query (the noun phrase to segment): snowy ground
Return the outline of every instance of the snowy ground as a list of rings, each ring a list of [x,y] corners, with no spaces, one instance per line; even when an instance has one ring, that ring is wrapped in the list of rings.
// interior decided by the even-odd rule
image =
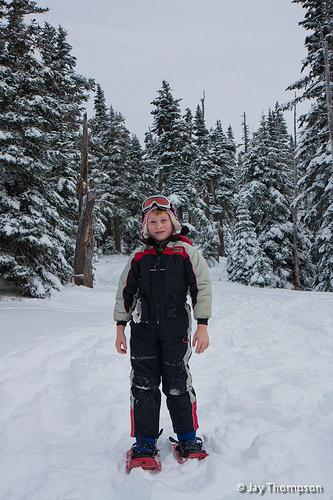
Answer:
[[[168,439],[172,432],[168,415],[163,404],[161,424],[165,431],[159,441],[163,469],[160,474],[134,469],[129,476],[125,472],[125,453],[132,443],[129,433],[129,357],[117,354],[114,348],[113,300],[119,275],[126,260],[123,256],[103,257],[96,267],[97,282],[94,290],[71,286],[47,300],[3,298],[0,302],[0,500],[150,500],[185,499],[235,500],[253,495],[269,497],[310,498],[333,499],[332,468],[332,371],[333,294],[249,288],[227,281],[223,263],[211,270],[214,290],[214,315],[210,323],[211,346],[205,354],[192,356],[191,369],[198,398],[200,432],[210,456],[202,462],[192,461],[180,466],[172,455]],[[240,482],[249,489],[244,494],[237,491]]]

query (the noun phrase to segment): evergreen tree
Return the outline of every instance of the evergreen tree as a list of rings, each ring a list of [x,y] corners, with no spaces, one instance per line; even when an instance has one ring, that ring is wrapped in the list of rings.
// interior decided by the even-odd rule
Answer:
[[[303,62],[303,70],[308,68],[308,74],[289,88],[303,91],[296,101],[311,99],[311,110],[299,118],[302,130],[298,147],[298,162],[300,170],[299,193],[298,204],[302,218],[312,234],[312,255],[316,268],[316,276],[315,289],[319,291],[333,291],[333,225],[332,206],[333,202],[332,163],[332,153],[333,121],[331,106],[327,106],[333,91],[332,75],[333,55],[333,5],[331,1],[325,0],[292,0],[301,5],[306,11],[304,20],[299,23],[309,32],[305,40],[305,45],[307,49],[307,56]]]
[[[200,245],[204,256],[207,259],[213,257],[218,261],[221,244],[221,239],[223,243],[223,229],[218,221],[218,212],[216,218],[214,216],[215,194],[215,186],[220,173],[219,165],[214,165],[214,157],[211,153],[210,148],[211,144],[210,139],[210,135],[206,127],[203,107],[198,105],[197,107],[193,125],[193,140],[196,150],[195,158],[192,164],[192,169],[195,176],[195,187],[197,195],[197,200],[196,207],[193,213],[195,217],[195,221],[197,228],[197,241]]]
[[[187,131],[190,139],[192,138],[193,128],[193,116],[192,112],[190,108],[186,108],[184,117],[183,117],[187,126]]]
[[[237,187],[235,175],[235,153],[236,149],[231,128],[228,129],[227,137],[223,132],[221,122],[222,121],[218,120],[215,128],[210,132],[210,149],[209,154],[212,165],[209,176],[210,210],[214,221],[218,223],[217,225],[220,244],[218,250],[218,256],[226,256],[225,245],[225,236],[228,226],[234,226],[235,208],[235,195],[237,191]]]
[[[193,182],[191,168],[194,155],[191,139],[191,131],[192,127],[191,116],[188,112],[185,120],[181,117],[180,104],[181,99],[175,99],[172,94],[169,83],[163,80],[162,87],[158,92],[158,97],[151,102],[155,107],[152,112],[154,119],[151,131],[154,137],[150,142],[150,160],[154,162],[158,169],[159,175],[158,190],[170,197],[176,206],[180,218],[187,220],[195,205],[195,191],[193,186]]]
[[[242,136],[243,144],[244,148],[243,149],[244,153],[247,153],[250,139],[250,135],[249,126],[248,126],[246,113],[244,111],[243,115],[242,128]]]
[[[153,186],[152,185],[149,164],[146,164],[142,147],[136,135],[132,135],[130,143],[125,166],[126,170],[126,176],[124,180],[127,193],[126,198],[126,216],[122,223],[122,236],[124,244],[124,250],[127,254],[136,248],[141,237],[142,226],[141,221],[141,211],[142,201],[152,193]]]
[[[244,155],[241,177],[241,184],[240,197],[241,203],[248,207],[251,215],[251,219],[255,225],[259,244],[270,264],[273,273],[270,286],[286,287],[293,283],[294,275],[292,217],[290,207],[291,182],[292,162],[292,156],[290,150],[289,138],[284,120],[279,111],[270,112],[268,118],[263,116],[260,126],[250,142],[248,153]]]
[[[105,144],[105,137],[108,130],[109,122],[108,118],[104,92],[99,84],[97,84],[95,93],[94,104],[95,114],[93,118],[89,120],[90,133],[89,164],[92,177],[94,180],[96,195],[94,210],[94,221],[93,226],[94,236],[98,246],[104,245],[106,237],[105,234],[107,230],[106,226],[107,220],[104,209],[106,204],[103,199],[109,180],[108,175],[101,167],[104,158],[108,156]]]
[[[75,197],[73,176],[61,176],[57,154],[64,144],[60,144],[62,119],[64,118],[62,102],[58,95],[54,81],[60,68],[50,75],[55,68],[51,68],[52,54],[57,54],[57,43],[64,49],[64,33],[57,33],[47,25],[44,32],[34,21],[25,24],[25,15],[43,13],[46,9],[37,8],[35,2],[27,0],[13,2],[1,2],[2,15],[0,36],[2,51],[0,55],[2,85],[0,89],[1,96],[0,113],[1,170],[0,191],[0,209],[1,213],[0,232],[1,251],[0,258],[0,272],[5,279],[15,282],[25,294],[42,297],[69,277],[72,271],[70,260],[73,253],[73,241],[69,221],[65,219],[70,212],[72,216]],[[72,106],[73,91],[71,96],[66,97],[67,103]],[[75,96],[77,106],[81,99],[78,92]],[[44,45],[39,44],[43,33],[45,37]],[[39,49],[41,57],[37,58],[35,54]],[[66,131],[66,126],[62,124],[62,130]]]
[[[1,185],[0,208],[1,212],[0,233],[1,248],[0,271],[4,278],[12,281],[21,288],[23,293],[35,296],[44,296],[48,289],[59,284],[58,276],[68,271],[63,252],[59,247],[55,230],[59,215],[50,204],[49,186],[42,181],[47,170],[42,153],[48,145],[47,138],[43,133],[46,122],[42,112],[43,104],[43,93],[42,64],[34,57],[39,29],[36,23],[25,24],[24,19],[27,14],[35,14],[45,11],[36,7],[35,3],[27,0],[18,2],[2,2],[1,44],[3,48],[0,57],[2,75],[1,98],[0,118],[1,140]]]
[[[96,92],[94,100],[94,105],[95,113],[94,117],[92,121],[92,125],[94,129],[95,137],[101,132],[105,132],[108,126],[106,102],[104,92],[98,83],[96,86]]]
[[[246,113],[244,111],[243,115],[243,119],[241,124],[242,130],[242,142],[239,146],[237,162],[235,169],[235,174],[237,185],[237,189],[239,190],[241,182],[240,178],[242,169],[243,162],[243,158],[244,154],[248,153],[249,144],[251,139]]]
[[[145,134],[143,154],[142,159],[145,165],[145,170],[149,178],[149,195],[159,193],[159,169],[157,163],[157,159],[155,153],[157,149],[158,137],[154,135],[150,128],[149,131]]]
[[[44,136],[48,137],[48,148],[43,151],[45,163],[50,166],[46,175],[47,181],[52,188],[54,195],[52,203],[56,208],[63,223],[63,231],[67,235],[66,258],[72,264],[73,250],[73,242],[75,238],[77,214],[77,184],[80,168],[82,149],[81,123],[84,103],[88,100],[89,96],[87,92],[93,88],[94,83],[75,72],[76,58],[71,54],[72,48],[66,41],[67,33],[60,25],[57,30],[45,22],[44,28],[40,31],[37,42],[41,57],[44,64],[43,75],[45,94],[43,106],[43,115],[45,119]]]
[[[251,221],[249,212],[244,206],[240,205],[237,210],[236,216],[237,220],[235,231],[235,241],[228,255],[228,265],[227,270],[229,274],[229,279],[247,285],[255,285],[260,286],[271,285],[275,278],[270,263],[261,250],[258,241],[253,222]]]
[[[95,223],[95,228],[98,232],[98,237],[105,252],[110,253],[125,251],[129,252],[137,245],[137,241],[140,236],[141,226],[140,216],[142,199],[150,194],[150,175],[149,166],[145,163],[143,150],[137,137],[131,136],[125,125],[124,119],[121,114],[115,111],[112,106],[107,110],[105,103],[105,97],[100,85],[97,85],[95,100],[95,116],[90,122],[91,132],[93,175],[95,180],[97,192]]]
[[[181,119],[181,115],[179,103],[181,99],[175,99],[172,94],[170,86],[168,82],[164,80],[162,83],[162,87],[158,92],[158,97],[153,100],[151,104],[155,106],[151,113],[154,117],[153,125],[150,131],[158,137],[154,154],[159,170],[159,191],[162,192],[169,179],[173,172],[174,165],[176,165],[179,159],[179,152],[176,148],[176,144],[178,139],[178,126]]]
[[[103,211],[106,221],[106,235],[113,238],[116,252],[121,252],[122,227],[122,223],[125,219],[127,214],[126,207],[126,199],[128,195],[128,185],[126,181],[126,162],[128,153],[130,146],[130,134],[125,125],[123,116],[114,110],[111,105],[108,115],[108,128],[105,134],[103,134],[104,146],[106,150],[106,154],[101,160],[100,167],[105,176],[105,180],[103,188],[104,192],[102,197],[103,205]]]

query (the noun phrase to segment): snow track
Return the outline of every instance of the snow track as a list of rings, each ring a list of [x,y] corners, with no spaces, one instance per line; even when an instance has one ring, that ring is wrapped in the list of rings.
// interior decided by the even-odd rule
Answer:
[[[197,394],[200,432],[210,456],[202,462],[192,461],[180,466],[173,457],[168,437],[173,433],[164,403],[160,420],[164,432],[159,441],[163,471],[156,474],[140,470],[125,474],[125,453],[133,442],[129,435],[129,357],[116,354],[114,347],[114,326],[111,316],[117,279],[127,258],[116,256],[101,259],[96,269],[97,283],[94,290],[71,286],[47,300],[13,300],[9,298],[0,301],[1,331],[0,400],[0,500],[142,500],[191,499],[232,500],[248,496],[237,491],[237,484],[266,486],[266,496],[270,495],[267,483],[279,485],[321,485],[325,492],[314,497],[333,499],[332,476],[332,322],[333,294],[250,288],[227,282],[223,264],[211,269],[214,291],[214,315],[210,323],[211,346],[205,354],[192,356],[191,369]],[[288,499],[301,497],[296,493],[289,493]]]

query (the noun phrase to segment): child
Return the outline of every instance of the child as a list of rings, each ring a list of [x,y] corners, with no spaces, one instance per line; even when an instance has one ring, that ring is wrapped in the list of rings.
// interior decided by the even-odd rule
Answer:
[[[211,313],[211,284],[207,264],[203,257],[195,250],[189,240],[179,233],[182,228],[173,205],[165,196],[158,195],[147,198],[142,204],[143,245],[133,252],[120,278],[113,317],[117,323],[116,350],[124,355],[127,351],[127,343],[125,333],[126,323],[131,320],[131,436],[137,439],[131,450],[131,458],[153,457],[157,454],[156,441],[159,436],[159,417],[161,400],[160,385],[161,380],[174,430],[178,437],[177,451],[185,459],[200,452],[204,453],[201,439],[195,436],[198,425],[196,409],[196,396],[193,387],[188,363],[191,353],[190,335],[191,331],[191,317],[190,306],[186,303],[187,293],[191,295],[194,317],[198,324],[192,344],[196,349],[196,353],[203,353],[209,344],[207,326]]]

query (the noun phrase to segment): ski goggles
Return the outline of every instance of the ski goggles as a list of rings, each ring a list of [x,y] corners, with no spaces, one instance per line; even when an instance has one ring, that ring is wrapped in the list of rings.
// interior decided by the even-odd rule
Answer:
[[[143,202],[142,207],[142,213],[144,214],[154,206],[161,209],[166,210],[173,209],[172,205],[168,199],[161,195],[156,195],[158,196],[153,196],[149,197]]]

